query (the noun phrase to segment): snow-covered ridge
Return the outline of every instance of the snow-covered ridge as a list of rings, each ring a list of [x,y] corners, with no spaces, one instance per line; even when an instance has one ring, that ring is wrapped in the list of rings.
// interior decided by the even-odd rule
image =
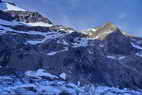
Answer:
[[[29,26],[39,26],[46,27],[50,27],[54,25],[52,24],[50,24],[42,22],[37,22],[33,23],[22,23]]]
[[[86,30],[80,31],[83,33],[89,36],[90,38],[103,40],[106,36],[112,33],[117,31],[118,30],[120,29],[115,25],[109,22],[110,23],[106,23],[104,26],[93,28],[91,28]]]
[[[142,49],[142,47],[133,43],[130,44],[135,48],[140,49]]]
[[[52,27],[53,25],[54,24],[50,24],[42,22],[28,23],[15,21],[8,21],[0,19],[0,24],[5,25],[15,26],[18,25],[22,25],[31,26],[29,27],[34,26],[48,27]]]
[[[18,7],[15,5],[11,4],[7,2],[3,2],[1,3],[0,4],[0,10],[7,11],[12,11],[10,10],[15,11],[27,11],[23,9],[19,7]]]
[[[89,28],[91,29],[83,30],[82,29],[81,33],[89,35],[91,35],[98,30],[94,28]]]
[[[0,25],[0,29],[1,29],[5,32],[0,32],[1,33],[5,34],[9,32],[10,32],[14,31],[12,32],[21,34],[36,35],[40,35],[44,37],[43,39],[39,40],[40,39],[34,40],[29,40],[26,42],[32,45],[35,45],[45,42],[46,40],[53,39],[63,36],[63,34],[59,32],[52,31],[52,32],[45,31],[45,32],[30,31],[26,32],[27,31],[17,31],[10,28],[6,27]],[[16,25],[20,25],[23,23],[19,23],[15,21],[16,22],[12,22],[1,20],[0,19],[0,24],[13,26]]]
[[[7,13],[11,15],[11,17],[12,17],[18,21],[16,22],[18,22],[25,25],[30,26],[37,26],[46,27],[50,27],[54,25],[50,22],[51,21],[47,22],[48,18],[44,17],[40,14],[36,12],[31,12],[16,6],[15,4],[10,2],[6,2],[2,1],[0,4],[0,10]],[[28,20],[30,21],[25,21]],[[26,18],[27,17],[29,18]],[[38,21],[35,21],[36,20]]]

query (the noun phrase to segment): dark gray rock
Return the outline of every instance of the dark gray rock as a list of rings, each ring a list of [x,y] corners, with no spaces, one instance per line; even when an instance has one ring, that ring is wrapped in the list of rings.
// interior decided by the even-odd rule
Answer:
[[[6,20],[9,21],[11,21],[15,19],[8,13],[4,12],[0,10],[0,19]]]
[[[47,27],[36,26],[32,26],[20,25],[13,26],[7,25],[2,25],[2,26],[13,29],[13,30],[22,31],[28,32],[29,31],[33,31],[44,32],[48,32],[50,29]]]
[[[117,54],[130,55],[128,54],[134,53],[138,50],[132,46],[131,43],[130,39],[126,36],[122,34],[122,33],[118,28],[117,30],[110,34],[105,38],[106,44],[107,42],[108,52],[112,53]]]
[[[76,31],[71,28],[66,27],[58,25],[50,27],[41,27],[37,26],[35,27],[23,25],[11,26],[13,25],[0,25],[6,28],[0,30],[0,66],[1,74],[3,71],[8,69],[17,72],[24,72],[28,70],[36,70],[40,68],[44,68],[49,72],[56,75],[65,72],[67,79],[65,80],[71,81],[76,83],[80,81],[82,85],[91,83],[117,87],[124,88],[130,88],[135,89],[139,88],[142,89],[142,76],[141,72],[142,64],[142,58],[141,54],[142,50],[135,47],[130,43],[132,42],[140,47],[142,46],[141,44],[142,40],[134,38],[124,34],[120,30],[113,26],[113,25],[109,24],[104,28],[99,30],[100,33],[95,34],[100,36],[103,39],[92,39],[88,38],[89,36]],[[10,21],[14,19],[18,21],[29,22],[36,22],[40,21],[48,23],[52,23],[48,19],[43,17],[39,14],[34,12],[30,12],[24,11],[25,12],[15,11],[11,11],[5,12],[1,11],[0,17],[1,19]],[[27,42],[32,40],[33,41],[40,41],[42,42],[34,45]],[[109,26],[111,26],[111,33],[102,36],[103,33],[108,32],[104,29],[110,30]],[[49,33],[48,35],[44,35],[40,34],[41,33]],[[9,28],[13,30],[9,32]],[[38,35],[36,32],[40,32]],[[31,31],[36,33],[31,33]],[[103,32],[101,35],[101,31]],[[68,32],[71,31],[72,33]],[[5,29],[8,28],[8,30]]]
[[[44,17],[37,12],[21,11],[8,11],[7,14],[8,12],[11,16],[12,17],[16,20],[22,22],[30,23],[31,22],[43,22],[47,23],[52,24],[52,23],[48,18]]]

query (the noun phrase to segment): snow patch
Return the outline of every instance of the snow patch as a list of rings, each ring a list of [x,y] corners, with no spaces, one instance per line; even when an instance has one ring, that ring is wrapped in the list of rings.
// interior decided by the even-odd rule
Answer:
[[[142,52],[139,52],[135,54],[138,55],[136,56],[142,57]]]
[[[56,54],[58,52],[51,52],[47,54],[47,55],[51,56]]]
[[[89,55],[90,54],[94,54],[93,50],[89,49],[91,50],[88,50]]]
[[[76,47],[74,48],[79,47],[84,47],[88,46],[88,39],[86,38],[76,38],[75,41],[77,43],[73,43],[73,47]]]
[[[0,25],[0,28],[4,30],[2,31],[5,31],[5,33],[8,32],[12,32],[24,34],[35,35],[39,35],[44,36],[44,39],[40,40],[30,40],[26,42],[32,45],[35,45],[45,42],[45,41],[50,39],[50,40],[58,38],[63,36],[65,34],[63,34],[59,32],[51,31],[53,32],[46,32],[48,31],[44,32],[32,31],[24,32],[26,31],[20,31],[14,30],[8,27],[5,27]],[[6,24],[8,24],[13,25],[11,24],[13,23],[2,20],[0,20],[1,21],[5,23]],[[16,22],[15,24],[17,24]]]
[[[91,35],[98,30],[94,29],[96,28],[92,28],[90,29],[81,31],[81,33]]]
[[[116,59],[116,57],[114,56],[107,56],[107,58],[112,59]]]
[[[104,46],[104,44],[99,44],[99,45],[102,49]]]
[[[33,77],[26,77],[27,75],[20,78],[25,82],[21,82],[18,77],[17,79],[15,76],[0,76],[0,95],[61,95],[62,91],[63,92],[69,93],[69,95],[119,95],[142,95],[142,91],[140,90],[136,91],[134,90],[130,90],[126,88],[125,89],[121,89],[112,87],[96,85],[91,84],[89,85],[80,86],[70,82],[63,80],[58,80],[60,79],[55,80],[51,80],[40,78],[42,79],[38,79],[38,80]],[[34,73],[35,76],[35,72],[39,72],[37,73],[41,75],[45,75],[45,70],[41,69],[37,70],[39,71],[29,71]],[[33,73],[27,74],[30,75],[34,76],[33,75]],[[55,76],[54,74],[53,76]],[[43,73],[44,71],[44,74]]]
[[[113,55],[115,56],[111,55],[109,55],[106,57],[110,59],[121,60],[126,58],[126,56],[117,56]]]
[[[33,23],[22,23],[27,25],[30,26],[37,26],[50,27],[54,25],[46,23],[42,22],[37,22]]]
[[[127,58],[125,56],[121,56],[117,59],[121,60]]]
[[[90,29],[90,30],[95,32],[96,30],[97,29],[94,28]]]
[[[65,81],[66,79],[66,74],[65,73],[61,73],[60,76],[60,78],[64,79]]]
[[[54,79],[55,77],[55,79],[58,78],[58,77],[47,72],[43,69],[40,69],[36,71],[29,71],[25,72],[25,75],[31,77],[44,77],[42,76],[47,77]]]
[[[31,40],[29,41],[26,42],[32,45],[36,45],[39,44],[43,42],[43,40],[40,41]]]
[[[141,49],[142,49],[142,47],[131,42],[131,44],[134,48]]]
[[[49,34],[45,37],[48,39],[54,39],[60,37],[64,36],[63,35],[62,33],[56,32],[51,33],[53,34]]]
[[[74,30],[67,30],[68,33],[70,33],[74,32]]]
[[[64,52],[69,50],[68,49],[66,46],[63,50],[55,51],[54,51],[47,53],[48,56],[52,56],[57,54],[58,53]]]
[[[83,95],[141,95],[142,94],[141,91],[138,91],[130,90],[126,88],[122,89],[111,87],[104,86],[100,86],[88,85],[90,86],[86,86],[81,89],[84,89],[84,92],[80,94]]]
[[[68,41],[67,43],[63,38],[62,40],[58,40],[57,42],[58,44],[69,45]]]
[[[9,3],[0,3],[0,10],[7,11],[27,11],[23,9]]]

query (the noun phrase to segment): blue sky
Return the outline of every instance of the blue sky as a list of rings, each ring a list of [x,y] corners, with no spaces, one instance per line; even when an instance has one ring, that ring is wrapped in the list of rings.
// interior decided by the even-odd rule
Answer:
[[[107,22],[111,22],[118,25],[122,30],[135,35],[142,36],[142,0],[10,0],[15,2],[20,6],[31,10],[40,11],[43,15],[48,16],[51,21],[57,24],[60,24],[72,27],[76,29],[81,30],[99,26],[102,25]]]

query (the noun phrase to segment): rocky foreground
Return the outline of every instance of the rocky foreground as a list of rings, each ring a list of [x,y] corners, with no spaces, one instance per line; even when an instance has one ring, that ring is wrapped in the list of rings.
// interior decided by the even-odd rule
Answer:
[[[142,87],[142,38],[135,37],[127,34],[122,31],[116,26],[111,23],[108,23],[101,27],[90,29],[83,31],[77,31],[71,28],[60,25],[56,25],[51,22],[48,18],[43,16],[37,12],[32,12],[22,9],[18,7],[13,3],[5,2],[1,2],[0,5],[0,89],[1,95],[142,95],[141,91]]]
[[[23,75],[18,75],[0,76],[0,89],[1,95],[142,95],[142,94],[141,90],[137,91],[131,90],[124,88],[126,89],[120,89],[112,87],[102,86],[90,84],[82,86],[81,86],[79,82],[76,84],[70,82],[64,79],[65,77],[64,73],[60,74],[59,76],[53,75],[49,73],[42,69],[38,69],[37,71],[28,71]]]

